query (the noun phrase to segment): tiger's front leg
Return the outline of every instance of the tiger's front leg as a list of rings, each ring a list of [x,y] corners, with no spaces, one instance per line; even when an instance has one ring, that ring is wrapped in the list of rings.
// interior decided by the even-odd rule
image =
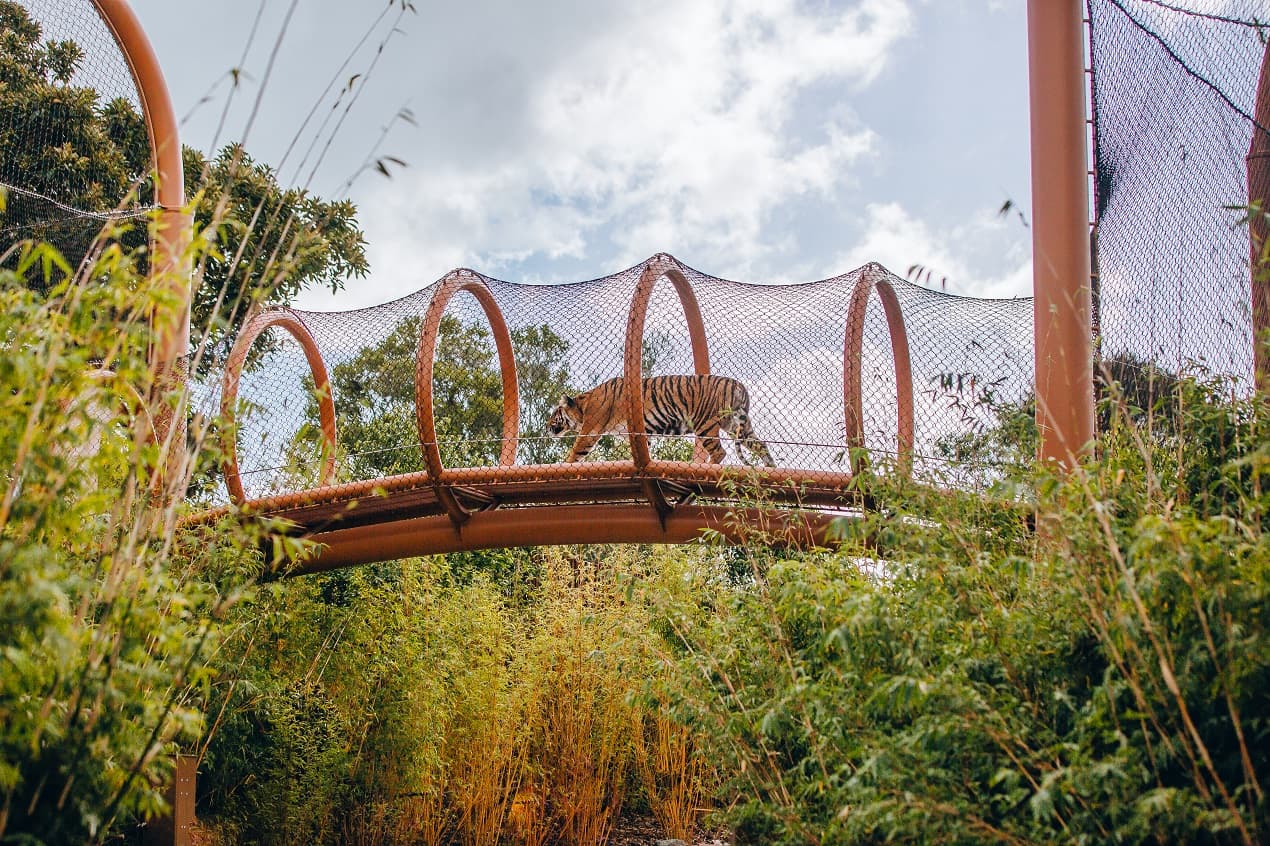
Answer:
[[[590,434],[579,434],[575,439],[571,448],[565,458],[565,463],[569,463],[584,460],[601,438],[603,433],[594,433]]]

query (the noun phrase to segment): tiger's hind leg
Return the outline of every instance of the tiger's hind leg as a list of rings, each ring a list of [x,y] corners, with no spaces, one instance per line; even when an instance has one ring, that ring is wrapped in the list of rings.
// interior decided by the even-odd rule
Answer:
[[[696,428],[695,434],[709,455],[712,463],[721,464],[726,459],[726,454],[719,437],[719,431],[722,421],[716,419],[707,426]]]
[[[752,457],[758,457],[768,468],[776,466],[766,443],[759,438],[753,428],[747,413],[739,411],[733,413],[731,433],[735,441],[735,448],[740,459],[747,465],[753,465]],[[742,452],[743,445],[752,458],[747,458]]]

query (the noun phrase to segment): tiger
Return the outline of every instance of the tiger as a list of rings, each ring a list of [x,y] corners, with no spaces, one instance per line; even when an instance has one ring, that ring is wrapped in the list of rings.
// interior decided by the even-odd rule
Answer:
[[[696,435],[714,463],[723,463],[726,454],[718,436],[719,428],[733,437],[738,458],[744,463],[751,464],[742,451],[742,446],[769,467],[776,466],[767,445],[757,437],[749,418],[749,395],[744,385],[736,379],[715,375],[666,375],[644,378],[642,382],[645,431],[655,435]],[[627,409],[623,378],[609,380],[586,392],[574,396],[563,394],[547,421],[548,432],[557,439],[573,431],[578,434],[564,461],[573,462],[584,460],[603,435],[625,429]]]

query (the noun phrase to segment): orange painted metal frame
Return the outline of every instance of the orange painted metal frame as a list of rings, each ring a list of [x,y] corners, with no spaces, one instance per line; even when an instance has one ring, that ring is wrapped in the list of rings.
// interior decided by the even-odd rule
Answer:
[[[1261,391],[1270,391],[1270,351],[1266,347],[1267,335],[1270,331],[1270,266],[1263,262],[1267,249],[1266,245],[1270,232],[1266,216],[1270,214],[1270,133],[1259,127],[1270,127],[1270,44],[1268,42],[1260,70],[1254,115],[1256,123],[1246,162],[1250,206],[1260,202],[1261,214],[1252,216],[1249,220],[1251,260],[1251,306],[1254,352],[1254,370],[1256,385]]]
[[[110,30],[127,63],[140,97],[143,116],[148,133],[155,170],[157,204],[162,212],[155,244],[154,271],[170,279],[181,313],[155,316],[155,362],[167,366],[188,354],[189,334],[190,279],[183,264],[185,247],[193,220],[184,212],[185,198],[182,153],[177,120],[157,56],[139,21],[126,0],[92,0],[101,18]]]
[[[243,516],[258,514],[293,522],[293,533],[320,541],[326,549],[303,572],[395,557],[498,546],[599,542],[683,542],[710,528],[737,539],[760,523],[799,520],[788,506],[841,510],[862,508],[866,499],[854,490],[854,473],[713,465],[698,442],[692,463],[655,460],[650,454],[643,424],[642,349],[647,310],[656,284],[665,278],[677,290],[689,332],[696,374],[710,373],[709,349],[700,307],[681,263],[661,253],[647,261],[633,291],[624,342],[623,377],[627,394],[630,461],[515,465],[519,422],[519,399],[514,349],[505,319],[484,280],[464,269],[443,276],[425,311],[416,358],[416,422],[426,470],[390,477],[330,486],[336,443],[334,405],[319,351],[301,320],[286,308],[262,313],[247,322],[233,349],[223,382],[222,409],[232,419],[243,364],[257,336],[271,325],[284,327],[302,344],[318,389],[327,456],[320,488],[245,501],[233,444],[228,444],[225,473],[230,495]],[[452,297],[463,290],[477,298],[494,333],[504,394],[503,443],[499,467],[444,467],[436,432],[432,377],[441,322]],[[908,342],[898,297],[879,265],[866,268],[852,294],[844,343],[844,394],[850,447],[862,447],[861,372],[862,327],[870,293],[877,292],[887,317],[898,385],[899,451],[906,471],[913,448],[914,397]],[[781,506],[768,510],[707,504],[752,496]],[[191,518],[191,524],[209,524],[234,509],[220,509]],[[818,532],[790,535],[808,543],[824,540]],[[675,490],[680,504],[669,503],[663,488]],[[735,525],[723,532],[724,512],[732,514]],[[832,516],[813,511],[821,529]]]
[[[193,219],[185,210],[185,192],[182,152],[176,116],[157,56],[137,17],[126,0],[90,0],[124,56],[139,96],[153,161],[159,216],[154,234],[151,273],[170,293],[171,308],[155,310],[150,316],[152,335],[149,365],[157,399],[169,388],[182,389],[188,377],[190,336],[191,277],[186,248],[191,238]],[[184,493],[183,477],[187,467],[184,407],[173,413],[165,403],[159,402],[153,416],[153,438],[167,453],[162,472],[154,480],[155,495],[179,499]]]
[[[887,322],[893,358],[897,390],[898,433],[897,437],[898,469],[905,477],[911,474],[914,439],[914,391],[909,343],[900,305],[894,289],[880,265],[871,262],[864,269],[854,287],[848,309],[844,343],[844,365],[843,376],[845,423],[847,444],[853,453],[851,460],[853,472],[858,473],[862,470],[865,439],[862,394],[862,358],[864,326],[869,294],[876,291],[882,304]]]
[[[1071,468],[1094,438],[1091,260],[1088,221],[1089,207],[1084,60],[1084,0],[1028,0],[1028,20],[1036,393],[1040,459]]]
[[[169,310],[155,309],[150,317],[153,336],[149,364],[155,387],[161,391],[169,387],[183,389],[188,378],[190,337],[191,276],[186,257],[193,226],[192,216],[185,211],[184,171],[177,119],[157,56],[137,17],[126,0],[91,0],[125,58],[140,98],[155,171],[156,202],[160,210],[154,237],[151,273],[170,290],[174,306]],[[151,420],[151,433],[157,443],[168,452],[154,490],[175,499],[184,495],[184,473],[187,465],[185,407],[179,403],[175,415],[162,403]],[[191,843],[194,792],[192,775],[184,782],[178,777],[174,789],[171,843],[181,846]]]
[[[644,422],[642,379],[642,356],[645,324],[649,302],[657,282],[663,277],[672,283],[680,300],[688,327],[695,373],[707,376],[710,372],[708,344],[698,301],[677,260],[663,252],[648,261],[637,283],[629,310],[624,349],[624,387],[627,403],[627,429],[632,458],[637,472],[645,471],[651,459]],[[672,510],[656,481],[651,479],[644,482],[645,495],[662,519]],[[699,439],[694,445],[694,461],[704,463],[709,460]]]
[[[440,453],[435,424],[433,380],[437,338],[446,307],[456,292],[465,291],[473,295],[481,306],[493,332],[502,380],[503,398],[503,437],[499,464],[505,467],[515,464],[519,431],[519,398],[516,365],[511,337],[501,311],[485,283],[469,270],[458,270],[447,275],[432,296],[425,314],[416,360],[415,390],[416,396],[416,422],[425,465],[436,489],[436,493],[456,527],[471,517],[469,511],[458,501],[450,487],[442,483],[445,470]]]
[[[386,524],[330,531],[311,538],[325,547],[314,557],[287,570],[285,575],[298,575],[422,554],[421,550],[438,553],[558,543],[645,543],[678,544],[700,539],[703,528],[714,531],[738,543],[761,532],[763,537],[803,547],[824,544],[831,521],[844,515],[815,512],[773,512],[727,507],[692,505],[679,506],[671,514],[659,515],[647,508],[613,505],[571,505],[474,513],[458,528],[446,516],[405,519]]]
[[[275,326],[284,329],[299,342],[313,376],[318,405],[320,425],[324,444],[320,485],[328,485],[334,477],[337,446],[336,416],[329,376],[315,342],[304,323],[289,309],[281,308],[257,313],[244,324],[230,352],[222,379],[221,414],[225,420],[235,420],[239,385],[242,372],[253,344],[264,331]],[[231,425],[229,437],[225,438],[223,468],[226,486],[233,501],[240,504],[246,501],[237,458],[236,436]]]

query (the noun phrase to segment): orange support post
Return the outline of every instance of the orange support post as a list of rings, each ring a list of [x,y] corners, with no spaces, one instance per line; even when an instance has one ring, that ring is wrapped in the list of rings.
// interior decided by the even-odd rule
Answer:
[[[151,314],[150,368],[154,381],[154,395],[162,397],[168,388],[183,388],[188,377],[191,288],[190,274],[185,258],[193,220],[184,212],[185,198],[182,152],[176,116],[157,56],[127,0],[92,0],[102,21],[108,26],[126,61],[138,92],[150,145],[156,185],[156,203],[160,210],[151,257],[151,273],[170,289],[173,308]],[[187,465],[185,409],[179,405],[174,416],[164,405],[154,410],[152,435],[167,453],[156,489],[161,498],[183,498]],[[148,836],[147,841],[182,845],[192,842],[190,828],[193,822],[194,771],[179,759],[172,814],[166,821],[157,821],[160,840]]]
[[[127,62],[140,97],[143,116],[148,131],[156,181],[156,202],[160,211],[150,270],[172,291],[173,309],[152,314],[151,369],[158,389],[183,386],[187,377],[190,329],[190,273],[184,257],[193,221],[184,211],[185,199],[182,152],[176,116],[156,54],[127,0],[92,0],[99,14],[112,33]],[[183,410],[174,419],[167,412],[155,415],[155,436],[160,444],[168,443],[167,480],[169,485],[184,471],[185,425]],[[185,492],[181,483],[170,493],[179,497]]]
[[[1247,161],[1249,205],[1260,204],[1260,213],[1250,217],[1252,327],[1254,350],[1254,373],[1257,387],[1263,391],[1270,391],[1270,351],[1266,347],[1267,335],[1270,331],[1270,266],[1265,262],[1267,238],[1270,233],[1267,217],[1270,212],[1270,44],[1267,44],[1259,78],[1254,117],[1256,122]]]
[[[1071,468],[1094,436],[1091,264],[1089,252],[1087,158],[1082,0],[1028,0],[1028,13],[1034,285],[1034,320],[1037,420],[1040,435],[1039,458]]]

